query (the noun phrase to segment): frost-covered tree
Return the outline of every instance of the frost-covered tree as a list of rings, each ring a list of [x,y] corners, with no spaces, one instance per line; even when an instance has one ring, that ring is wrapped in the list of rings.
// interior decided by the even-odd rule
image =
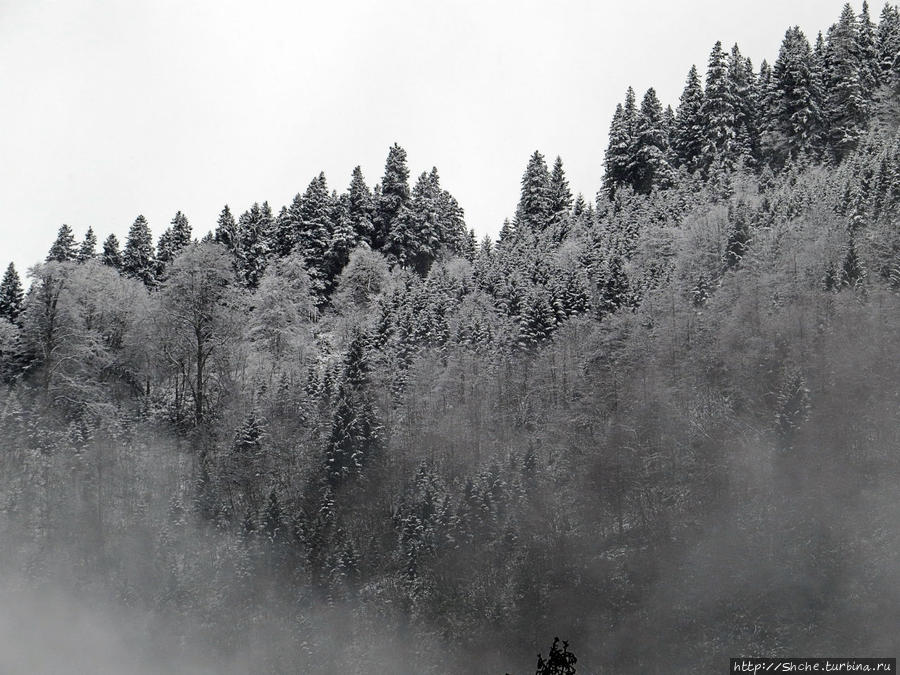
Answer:
[[[360,166],[356,166],[352,173],[351,182],[348,189],[348,201],[347,208],[350,221],[355,231],[355,235],[358,241],[362,241],[371,246],[373,245],[373,237],[375,230],[375,204],[373,195],[366,183]]]
[[[104,241],[101,256],[101,260],[103,264],[118,270],[122,268],[122,258],[118,239],[114,234],[110,234]]]
[[[610,126],[608,146],[605,157],[604,189],[610,199],[614,197],[616,189],[623,185],[631,185],[632,181],[629,170],[632,161],[635,129],[637,120],[637,114],[635,92],[630,86],[627,91],[624,105],[617,106]]]
[[[703,131],[704,127],[702,112],[704,96],[702,87],[696,66],[692,65],[675,114],[675,119],[672,137],[672,146],[673,156],[676,166],[686,168],[690,173],[698,169],[703,147]]]
[[[701,158],[701,163],[704,169],[708,169],[718,160],[726,160],[733,157],[736,130],[735,126],[736,112],[735,99],[729,72],[727,54],[723,51],[721,42],[716,42],[709,57],[701,116],[703,121],[703,148]]]
[[[558,223],[572,210],[573,198],[565,172],[561,157],[557,156],[550,175],[549,184],[549,210],[552,223]]]
[[[152,235],[148,224],[143,215],[139,215],[131,226],[122,255],[122,271],[125,275],[139,280],[148,286],[154,285],[156,280],[156,263],[154,257]]]
[[[0,317],[5,319],[12,323],[16,323],[23,307],[24,296],[24,292],[20,277],[12,261],[8,266],[0,283]]]
[[[55,261],[62,262],[77,260],[77,250],[74,235],[71,228],[67,224],[63,224],[59,229],[56,239],[51,247],[46,259],[47,262]]]
[[[251,208],[240,216],[237,227],[237,254],[239,275],[248,289],[256,289],[269,261],[271,250],[271,238],[274,225],[271,210],[267,202],[262,204],[254,203]]]
[[[515,225],[518,231],[525,231],[540,232],[547,226],[551,215],[550,184],[550,177],[545,159],[537,149],[530,158],[521,181],[521,195],[516,212]]]
[[[376,216],[375,221],[375,228],[372,240],[373,247],[379,248],[385,245],[396,220],[408,217],[406,213],[410,198],[409,175],[406,151],[396,143],[389,149],[379,193],[375,199]]]
[[[156,258],[159,269],[159,275],[161,276],[170,262],[176,258],[180,253],[191,241],[191,228],[186,216],[179,210],[173,218],[169,227],[160,236],[157,243],[157,251]]]
[[[238,247],[239,241],[237,224],[227,203],[223,208],[218,217],[214,237],[215,242],[221,244],[230,252],[234,254]]]
[[[89,227],[79,248],[77,255],[78,262],[86,262],[94,258],[96,254],[97,238],[93,231],[92,227]]]
[[[653,88],[649,88],[642,101],[636,127],[634,145],[629,172],[633,178],[634,189],[641,193],[648,193],[655,188],[666,188],[671,186],[676,178],[668,158],[667,134],[664,124],[662,107]]]
[[[838,22],[828,30],[825,55],[826,111],[829,127],[828,141],[837,160],[843,158],[847,152],[855,148],[865,130],[867,114],[864,67],[859,51],[859,35],[856,17],[849,4],[844,7]]]

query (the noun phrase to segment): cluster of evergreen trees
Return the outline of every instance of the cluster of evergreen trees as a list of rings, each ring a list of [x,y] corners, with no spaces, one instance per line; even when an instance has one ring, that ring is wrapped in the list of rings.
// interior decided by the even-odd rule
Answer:
[[[639,110],[632,92],[615,117],[605,184],[593,204],[572,195],[560,157],[549,167],[539,151],[527,160],[518,207],[496,242],[466,233],[460,208],[431,171],[410,188],[404,150],[391,147],[382,182],[370,191],[358,167],[345,194],[330,193],[323,174],[277,214],[257,203],[236,220],[226,206],[214,231],[198,243],[180,211],[154,246],[145,218],[136,219],[123,248],[110,236],[99,251],[92,230],[80,244],[64,225],[45,262],[32,268],[28,293],[11,265],[0,283],[0,433],[8,443],[0,457],[0,531],[20,544],[0,549],[0,564],[19,565],[36,579],[51,574],[40,564],[52,551],[75,576],[94,570],[131,606],[145,609],[226,655],[265,635],[289,647],[267,650],[258,669],[357,671],[462,672],[487,653],[490,668],[523,667],[552,634],[568,635],[586,667],[622,672],[716,668],[719,655],[773,652],[789,643],[802,652],[892,650],[895,638],[878,632],[896,614],[890,535],[897,472],[897,301],[900,288],[900,106],[893,82],[897,11],[889,6],[873,26],[848,10],[814,49],[792,28],[774,68],[757,75],[739,52],[715,49],[704,89],[694,68],[678,111],[663,111],[651,89]],[[556,641],[539,672],[573,672],[576,659]],[[868,515],[844,520],[819,498],[836,475],[842,512]],[[722,579],[727,592],[696,597],[708,578]],[[334,653],[330,624],[340,624],[346,651]],[[375,632],[388,643],[383,653],[365,642]],[[861,76],[876,60],[882,67],[876,80]],[[864,94],[842,98],[853,80]],[[100,533],[84,542],[69,532]],[[851,609],[865,596],[865,616]]]
[[[838,21],[812,45],[798,26],[787,30],[774,66],[763,60],[758,73],[736,44],[728,53],[718,41],[711,51],[703,86],[697,67],[692,65],[676,110],[662,107],[653,87],[646,92],[638,108],[635,92],[629,87],[624,104],[617,107],[610,128],[604,188],[611,197],[623,185],[642,193],[673,186],[678,171],[707,177],[740,164],[758,171],[768,167],[776,171],[793,161],[839,161],[858,144],[875,120],[879,100],[896,95],[900,81],[900,15],[895,5],[885,4],[877,25],[871,20],[867,3],[863,2],[861,14],[855,15],[850,5],[845,5]]]

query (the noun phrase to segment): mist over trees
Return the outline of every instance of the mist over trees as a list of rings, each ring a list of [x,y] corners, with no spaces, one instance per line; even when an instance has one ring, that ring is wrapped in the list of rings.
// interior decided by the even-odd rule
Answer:
[[[897,478],[900,473],[900,226],[900,12],[887,4],[875,24],[865,3],[859,15],[848,5],[832,27],[812,43],[797,26],[788,30],[776,59],[757,68],[737,48],[715,43],[704,72],[692,65],[679,101],[666,108],[652,88],[639,98],[631,88],[612,116],[604,182],[594,200],[571,194],[562,159],[534,151],[525,162],[519,203],[496,240],[477,240],[436,168],[413,174],[400,144],[389,148],[382,179],[372,187],[357,165],[339,193],[321,172],[280,209],[264,201],[233,211],[227,204],[203,236],[180,210],[154,244],[148,221],[137,215],[124,242],[61,226],[45,260],[28,269],[28,288],[11,263],[0,282],[0,567],[0,594],[12,603],[37,589],[65,589],[65,605],[104,607],[144,635],[131,671],[183,657],[218,672],[532,672],[544,672],[716,672],[735,656],[819,654],[892,655],[898,648]]]

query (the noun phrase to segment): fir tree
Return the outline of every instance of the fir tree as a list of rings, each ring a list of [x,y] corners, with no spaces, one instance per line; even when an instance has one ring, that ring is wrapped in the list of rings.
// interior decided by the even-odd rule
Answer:
[[[728,75],[734,100],[735,122],[735,139],[734,158],[751,164],[755,163],[758,156],[759,137],[758,118],[758,102],[756,96],[755,75],[750,60],[743,58],[736,43],[732,49],[728,65]]]
[[[721,42],[716,42],[710,54],[707,72],[703,103],[701,114],[703,122],[703,148],[701,156],[701,164],[704,169],[709,169],[717,159],[727,160],[733,157],[734,151],[736,112],[734,94],[729,76],[728,63],[726,55],[722,48]]]
[[[46,258],[47,262],[53,261],[62,262],[77,260],[77,252],[74,235],[69,225],[63,224],[58,231],[57,237],[52,246]]]
[[[324,285],[327,274],[327,266],[326,255],[332,235],[332,199],[327,187],[327,183],[324,173],[320,174],[312,180],[303,195],[296,209],[298,219],[294,249],[302,255],[307,269],[312,277],[320,284]]]
[[[549,180],[549,209],[551,222],[558,223],[572,210],[573,199],[565,173],[561,157],[557,156]]]
[[[517,230],[524,231],[539,232],[546,228],[549,223],[551,213],[550,184],[550,177],[544,157],[537,149],[530,158],[521,182],[521,196],[516,212],[515,223]]]
[[[223,245],[230,252],[234,254],[239,246],[237,225],[228,205],[226,204],[220,213],[217,220],[217,226],[214,235],[214,241]]]
[[[85,262],[94,258],[96,254],[97,238],[93,231],[92,227],[89,227],[86,233],[77,255],[78,262]]]
[[[871,20],[867,1],[863,0],[861,11],[857,24],[857,52],[859,61],[861,86],[863,96],[868,105],[873,99],[876,90],[881,83],[881,73],[877,33],[875,25]]]
[[[771,130],[773,135],[769,141],[770,151],[775,154],[776,163],[782,164],[792,157],[796,157],[803,153],[814,155],[820,143],[823,131],[822,94],[816,90],[815,66],[812,51],[807,39],[797,26],[786,31],[772,74],[773,95],[770,104],[773,108]]]
[[[619,105],[614,113],[610,128],[608,145],[605,157],[604,189],[609,199],[613,198],[617,189],[623,185],[629,185],[633,182],[628,170],[632,162],[635,129],[637,118],[637,114],[634,90],[630,86],[626,93],[625,105]]]
[[[348,189],[348,199],[347,210],[350,222],[354,230],[356,240],[364,242],[370,246],[373,246],[373,237],[375,229],[374,222],[375,215],[374,198],[364,179],[360,165],[356,166],[352,173],[351,182]]]
[[[173,218],[170,226],[160,237],[157,243],[157,253],[156,257],[159,268],[160,277],[168,264],[177,257],[182,250],[191,242],[191,228],[186,217],[182,212],[178,211]]]
[[[843,286],[854,288],[864,280],[865,272],[856,250],[855,237],[851,231],[849,238],[847,249],[842,265],[841,272],[841,282]]]
[[[826,110],[830,129],[829,138],[832,151],[837,159],[841,159],[857,145],[865,129],[867,117],[867,106],[862,62],[859,53],[859,39],[856,18],[849,4],[844,7],[838,22],[828,30],[826,47],[825,72],[827,97]]]
[[[692,66],[688,74],[687,80],[676,111],[672,140],[673,155],[676,166],[684,167],[691,173],[699,168],[703,147],[703,134],[704,126],[702,112],[704,96],[696,66]]]
[[[663,122],[662,108],[654,89],[650,88],[646,93],[642,102],[636,127],[635,138],[629,173],[632,177],[634,189],[641,193],[649,193],[654,187],[665,188],[672,186],[675,178],[674,173],[668,161],[667,135]]]
[[[122,255],[122,271],[125,275],[139,280],[148,286],[152,286],[156,279],[156,266],[154,258],[152,237],[147,220],[140,214],[131,226]]]
[[[272,214],[268,202],[262,204],[254,203],[248,212],[243,213],[239,219],[237,227],[237,246],[238,268],[241,279],[247,288],[255,289],[258,285],[267,266],[271,249],[270,244],[273,227]]]
[[[122,265],[122,259],[118,239],[114,234],[110,234],[104,241],[101,257],[101,261],[105,265],[112,267],[117,270],[121,269]]]
[[[13,263],[11,262],[8,266],[0,284],[0,316],[12,323],[16,323],[23,308],[24,294],[22,283]]]
[[[388,237],[387,251],[401,266],[411,268],[421,276],[425,276],[437,254],[442,240],[442,230],[440,202],[440,188],[436,171],[431,175],[423,172],[419,177],[414,188],[410,208],[397,220]]]
[[[406,213],[410,199],[409,176],[406,151],[395,143],[390,149],[386,162],[384,175],[380,187],[380,192],[376,199],[376,208],[375,229],[372,239],[373,248],[382,248],[386,243],[391,230],[398,219],[408,217]]]
[[[877,32],[876,40],[880,72],[879,79],[882,83],[890,85],[893,71],[893,66],[896,56],[900,50],[900,14],[896,6],[886,3],[881,14]]]

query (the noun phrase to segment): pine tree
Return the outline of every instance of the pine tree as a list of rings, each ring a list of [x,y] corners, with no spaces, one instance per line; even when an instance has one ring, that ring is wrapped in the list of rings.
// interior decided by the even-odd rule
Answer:
[[[85,262],[94,258],[96,254],[97,239],[93,231],[92,227],[89,227],[86,233],[77,255],[78,262]]]
[[[725,267],[730,269],[739,266],[743,260],[750,243],[750,224],[746,206],[742,203],[729,208],[729,215],[732,225],[724,255]]]
[[[621,257],[613,254],[606,267],[606,272],[599,290],[599,296],[597,304],[597,310],[598,318],[603,318],[629,303],[630,297],[630,286]]]
[[[865,272],[856,250],[855,239],[852,230],[849,236],[847,250],[842,264],[841,277],[841,282],[843,286],[854,288],[865,279]]]
[[[332,202],[324,172],[312,180],[303,195],[296,209],[298,219],[294,249],[302,255],[307,269],[314,280],[324,288],[325,280],[327,276],[327,264],[326,255],[332,235]]]
[[[844,8],[838,22],[829,29],[826,42],[825,72],[827,96],[826,107],[830,130],[829,139],[835,158],[839,160],[856,147],[864,131],[867,117],[867,106],[864,88],[862,66],[859,55],[859,41],[856,18],[848,3]]]
[[[147,222],[143,215],[139,215],[131,226],[122,255],[122,271],[125,275],[139,280],[148,286],[154,285],[156,280],[156,266],[154,258],[152,236]]]
[[[604,189],[609,199],[613,198],[617,189],[622,185],[632,185],[632,178],[629,173],[629,167],[632,162],[635,129],[637,120],[637,114],[634,90],[630,86],[626,93],[625,104],[617,106],[610,128],[608,145],[605,157]]]
[[[862,94],[868,108],[874,98],[875,92],[881,82],[881,72],[876,27],[871,20],[867,1],[863,0],[861,11],[857,23],[857,51],[860,68],[860,75]]]
[[[0,316],[12,323],[16,323],[23,307],[24,297],[24,290],[19,276],[12,261],[8,266],[0,284]]]
[[[672,149],[676,166],[685,167],[690,173],[699,168],[703,147],[703,132],[704,126],[702,112],[704,100],[703,90],[696,66],[692,65],[676,111],[674,127],[672,137]]]
[[[759,137],[758,114],[759,105],[756,96],[756,88],[755,75],[750,60],[743,58],[736,43],[732,49],[728,65],[728,74],[734,99],[735,121],[735,147],[733,155],[734,159],[739,160],[743,159],[746,163],[754,164],[758,156]]]
[[[893,71],[894,60],[900,49],[900,13],[896,7],[887,2],[882,11],[877,31],[876,41],[878,54],[880,73],[879,79],[882,83],[890,85]]]
[[[329,435],[325,451],[325,473],[330,486],[334,487],[348,479],[362,477],[365,470],[376,458],[381,446],[381,430],[375,414],[371,395],[368,389],[368,364],[365,354],[366,335],[358,331],[352,338],[344,362],[344,373],[339,387]]]
[[[527,349],[536,347],[551,338],[557,327],[557,319],[547,293],[543,290],[536,289],[526,297],[519,321],[520,335],[519,343],[521,347]]]
[[[549,180],[549,208],[550,218],[552,223],[558,223],[564,219],[572,209],[573,199],[565,173],[561,157],[557,156]]]
[[[103,243],[103,248],[101,256],[101,260],[103,264],[112,267],[117,270],[121,269],[122,265],[122,258],[117,237],[114,234],[110,234]]]
[[[268,264],[271,249],[270,244],[274,224],[270,207],[266,201],[261,205],[255,202],[248,212],[243,213],[239,219],[237,227],[237,251],[239,275],[247,288],[256,289]]]
[[[77,252],[74,235],[69,225],[63,224],[58,231],[57,237],[50,250],[46,259],[48,262],[52,261],[63,262],[76,260],[77,256]]]
[[[798,27],[792,27],[786,33],[772,73],[773,96],[771,101],[773,122],[772,127],[773,137],[768,141],[777,164],[782,164],[792,157],[796,157],[803,153],[814,155],[820,146],[823,130],[822,93],[816,90],[815,67],[812,50],[806,37]]]
[[[402,266],[412,269],[424,277],[438,253],[442,240],[440,189],[436,171],[430,175],[424,172],[419,177],[414,188],[410,207],[403,217],[398,218],[388,237],[387,248],[388,254]]]
[[[390,148],[386,162],[384,175],[380,187],[380,192],[375,199],[376,207],[375,229],[372,239],[373,248],[382,248],[386,243],[391,230],[398,219],[408,217],[407,212],[410,198],[409,177],[406,151],[396,143]]]
[[[550,178],[546,162],[542,154],[536,150],[530,158],[521,182],[521,197],[516,211],[515,224],[518,231],[540,232],[547,227],[550,217]]]
[[[355,240],[364,242],[370,246],[373,245],[375,210],[373,195],[366,183],[360,166],[356,166],[352,173],[351,182],[348,189],[348,200],[347,209],[350,222],[355,232]]]
[[[162,276],[167,265],[178,256],[181,251],[191,242],[191,229],[186,216],[179,210],[172,219],[170,227],[165,230],[157,242],[157,253],[158,275]]]
[[[709,58],[703,104],[701,111],[703,123],[703,148],[701,156],[701,164],[704,169],[709,169],[719,159],[726,161],[734,157],[735,127],[736,114],[734,94],[729,76],[727,58],[720,42],[716,41]]]
[[[226,204],[217,219],[217,226],[214,235],[214,241],[223,245],[227,250],[233,254],[237,251],[239,242],[237,225],[228,205]]]
[[[667,188],[673,184],[675,177],[674,172],[668,162],[667,136],[663,122],[662,108],[654,89],[650,88],[645,94],[638,117],[631,163],[628,172],[632,176],[634,189],[641,193],[648,193],[654,188]]]

